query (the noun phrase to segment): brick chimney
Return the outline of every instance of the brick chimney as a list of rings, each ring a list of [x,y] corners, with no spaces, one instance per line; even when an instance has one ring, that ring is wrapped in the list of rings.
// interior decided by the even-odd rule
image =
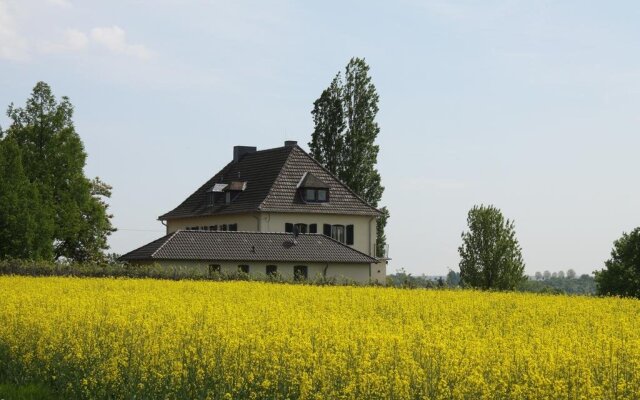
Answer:
[[[233,161],[236,162],[240,161],[240,160],[244,155],[256,152],[257,151],[257,147],[245,146],[234,146],[233,151]]]

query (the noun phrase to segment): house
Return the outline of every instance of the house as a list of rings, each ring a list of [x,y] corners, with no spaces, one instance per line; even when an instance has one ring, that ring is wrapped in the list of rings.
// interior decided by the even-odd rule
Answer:
[[[365,283],[372,282],[384,283],[386,276],[386,260],[376,256],[376,223],[382,212],[367,203],[323,167],[293,141],[286,141],[283,147],[258,151],[256,147],[234,146],[232,161],[172,210],[158,217],[166,226],[167,235],[122,256],[122,260],[134,263],[147,263],[154,262],[168,266],[189,266],[206,273],[217,271],[229,273],[239,271],[251,274],[266,274],[277,273],[285,277],[310,278],[321,276]]]

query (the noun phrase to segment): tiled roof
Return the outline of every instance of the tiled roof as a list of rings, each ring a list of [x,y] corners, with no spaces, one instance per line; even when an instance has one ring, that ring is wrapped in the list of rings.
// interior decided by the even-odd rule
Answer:
[[[298,235],[294,244],[292,234],[286,233],[187,231],[179,230],[123,255],[120,259],[124,261],[188,260],[197,261],[267,261],[290,262],[323,262],[346,263],[377,263],[378,260],[374,258],[321,234],[304,234]]]
[[[276,179],[269,193],[260,206],[260,211],[275,212],[327,213],[335,214],[368,215],[379,215],[380,211],[368,204],[330,173],[309,155],[296,145],[289,156],[285,164]],[[329,187],[330,201],[325,203],[305,203],[296,193],[298,184],[307,171]]]
[[[329,186],[314,175],[311,173],[304,173],[303,177],[299,183],[298,183],[297,187],[304,188],[328,188]]]
[[[291,212],[362,215],[378,216],[381,212],[368,204],[332,175],[302,149],[296,145],[258,151],[244,155],[238,162],[231,162],[192,194],[175,209],[159,217],[162,220],[185,217],[254,212]],[[330,193],[330,201],[326,203],[305,203],[297,194],[297,186],[305,174],[309,173],[329,187]],[[230,184],[234,181],[246,182],[246,189],[234,195],[230,205],[220,201],[213,205],[209,205],[207,192],[216,184],[223,183]]]

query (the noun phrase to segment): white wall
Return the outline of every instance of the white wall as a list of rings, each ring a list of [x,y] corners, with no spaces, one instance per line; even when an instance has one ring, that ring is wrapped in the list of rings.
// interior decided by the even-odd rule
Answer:
[[[157,262],[164,268],[173,269],[182,269],[186,268],[190,269],[199,275],[208,275],[210,264],[220,264],[222,273],[233,273],[238,272],[238,265],[249,265],[250,269],[249,274],[256,276],[266,276],[266,265],[276,265],[278,274],[287,279],[293,279],[294,266],[300,265],[304,265],[308,267],[308,278],[311,280],[322,277],[325,272],[327,278],[336,278],[339,282],[352,281],[362,284],[366,284],[372,282],[385,283],[386,275],[386,267],[383,262],[376,264],[367,264],[363,263],[355,264],[321,263],[297,263],[241,261],[236,262],[222,261],[161,261]]]
[[[323,233],[323,224],[340,225],[354,225],[354,243],[351,247],[366,254],[375,256],[376,232],[376,218],[368,216],[323,214],[297,213],[265,213],[222,215],[174,219],[167,220],[167,233],[171,233],[179,229],[196,226],[205,226],[238,223],[238,231],[284,232],[286,223],[318,224],[318,233]]]

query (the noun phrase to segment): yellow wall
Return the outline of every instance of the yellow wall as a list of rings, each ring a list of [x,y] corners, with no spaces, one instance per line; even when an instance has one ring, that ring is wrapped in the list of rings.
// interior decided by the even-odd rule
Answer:
[[[199,226],[206,226],[238,223],[238,231],[258,231],[258,223],[257,214],[235,214],[233,215],[223,215],[200,217],[196,217],[173,219],[167,221],[167,234],[171,233],[177,230],[183,230],[188,227]]]
[[[197,274],[206,275],[208,274],[210,264],[220,264],[222,273],[234,273],[238,271],[238,265],[246,264],[250,266],[250,274],[257,277],[266,275],[266,265],[275,265],[278,267],[277,272],[283,277],[287,279],[293,279],[294,266],[299,265],[304,265],[308,267],[308,279],[312,280],[322,277],[326,270],[326,278],[335,278],[340,282],[356,282],[360,284],[365,284],[373,282],[384,284],[386,277],[386,267],[384,262],[376,264],[362,264],[306,263],[258,262],[244,262],[240,261],[236,262],[196,261],[161,261],[157,262],[163,267],[178,270],[187,268]]]
[[[376,230],[376,218],[368,216],[290,213],[264,213],[223,215],[189,218],[174,219],[167,221],[167,233],[171,233],[179,229],[195,226],[205,226],[238,223],[238,231],[284,232],[286,223],[318,224],[318,233],[323,233],[323,224],[340,225],[354,225],[354,243],[353,248],[369,255],[375,256]]]

